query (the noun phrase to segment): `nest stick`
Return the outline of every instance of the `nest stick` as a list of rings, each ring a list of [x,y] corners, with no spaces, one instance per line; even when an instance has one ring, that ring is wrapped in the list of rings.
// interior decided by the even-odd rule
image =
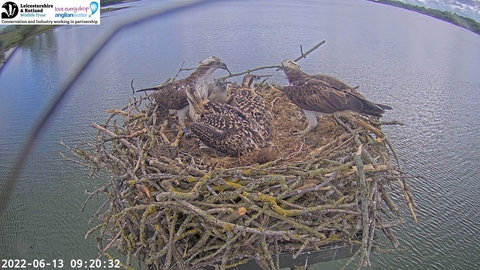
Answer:
[[[417,224],[418,220],[414,208],[417,207],[412,195],[409,190],[408,185],[405,179],[406,178],[398,178],[397,181],[402,190],[404,194],[404,197],[406,201],[411,213],[414,220]],[[385,141],[389,147],[389,148],[392,152],[394,156],[398,166],[401,174],[403,174],[403,170],[401,166],[399,158],[397,154],[392,145],[388,139],[385,139]]]
[[[369,201],[371,202],[370,217],[369,239],[368,238],[369,243],[366,254],[367,254],[367,266],[371,266],[370,260],[369,257],[371,253],[371,250],[373,246],[374,237],[376,229],[377,206],[376,202],[378,202],[377,185],[377,181],[373,181],[371,184],[370,192],[372,197]]]
[[[282,199],[285,199],[290,197],[295,196],[301,195],[309,192],[316,191],[326,186],[335,179],[335,178],[337,174],[334,172],[327,180],[311,188],[306,189],[302,190],[297,190],[289,193],[285,195]]]
[[[267,262],[270,269],[274,270],[276,269],[275,266],[273,259],[269,250],[268,245],[266,241],[265,236],[260,236],[260,242],[259,240],[266,262]]]
[[[355,122],[359,124],[361,126],[375,134],[376,136],[380,138],[384,138],[385,136],[385,135],[382,131],[377,128],[374,127],[370,124],[365,121],[359,117],[349,117],[350,120]]]
[[[369,219],[370,221],[369,208],[370,204],[367,197],[367,186],[365,177],[363,169],[363,163],[361,159],[363,145],[361,144],[358,149],[354,157],[354,161],[357,167],[358,171],[358,175],[360,186],[361,199],[362,221],[363,232],[361,250],[360,261],[359,265],[365,266],[370,265],[368,250],[369,250],[370,224]]]
[[[174,141],[170,144],[173,146],[177,147],[179,144],[181,138],[183,134],[183,130],[182,129],[178,129],[177,134]]]
[[[327,41],[323,40],[322,41],[318,43],[306,52],[304,53],[302,52],[300,56],[294,59],[293,61],[296,62],[303,58],[306,58],[306,56],[315,50],[326,42]]]
[[[385,202],[389,208],[396,216],[400,216],[400,211],[397,205],[394,203],[385,187],[381,186],[381,189],[382,197]]]
[[[174,245],[175,226],[177,221],[178,216],[177,215],[177,211],[175,208],[174,211],[173,216],[171,220],[167,217],[167,223],[170,223],[169,234],[168,250],[166,259],[166,263],[165,268],[169,270],[172,260]]]
[[[245,232],[249,233],[266,235],[271,236],[280,236],[291,235],[291,232],[287,231],[281,231],[265,230],[259,231],[259,230],[243,226],[227,222],[222,221],[208,214],[204,211],[200,209],[185,201],[178,201],[179,204],[182,205],[192,212],[198,215],[204,219],[208,223],[215,226],[222,228],[227,228],[241,232]]]
[[[237,73],[233,73],[221,78],[226,79],[232,77],[240,76],[246,74],[256,71],[266,69],[281,69],[281,66],[277,65],[272,65],[268,66],[264,66],[250,69],[248,69],[242,72]]]
[[[242,72],[230,74],[222,78],[226,79],[232,77],[240,76],[255,71],[266,69],[272,69],[274,68],[278,70],[282,68],[280,65],[272,65],[268,66],[264,66],[256,68],[248,69],[247,70]],[[318,43],[306,52],[305,53],[301,52],[301,55],[293,60],[294,61],[296,62],[303,58],[306,58],[306,56],[315,50],[326,42],[324,39],[323,41],[322,41]]]
[[[92,126],[98,130],[105,133],[106,134],[113,138],[117,138],[118,136],[112,132],[102,127],[95,123],[92,123]],[[138,148],[126,140],[127,139],[120,138],[119,140],[122,144],[131,149],[135,151],[138,151]]]
[[[108,249],[112,247],[116,240],[120,238],[121,234],[121,231],[119,231],[115,236],[107,245],[104,249],[100,251],[98,257],[95,259],[99,259]]]
[[[82,206],[80,211],[83,211],[85,207],[88,202],[93,196],[98,194],[100,192],[104,191],[107,187],[111,186],[111,183],[109,183],[97,189],[89,194],[88,198],[87,198]]]
[[[403,182],[399,179],[397,179],[397,182],[400,187],[402,191],[407,205],[416,224],[418,221],[414,207],[414,206],[411,200],[410,199],[410,195],[409,195]]]

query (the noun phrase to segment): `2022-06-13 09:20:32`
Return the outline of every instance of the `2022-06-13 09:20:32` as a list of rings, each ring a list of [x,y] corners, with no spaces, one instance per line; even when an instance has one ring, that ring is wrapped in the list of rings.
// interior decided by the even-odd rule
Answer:
[[[79,269],[83,268],[90,269],[116,269],[120,268],[120,261],[117,259],[110,259],[106,260],[94,259],[85,260],[79,259],[71,259],[68,266],[63,259],[54,259],[50,260],[42,259],[35,259],[31,261],[28,261],[24,259],[2,259],[0,269],[27,269],[31,268],[40,269]]]

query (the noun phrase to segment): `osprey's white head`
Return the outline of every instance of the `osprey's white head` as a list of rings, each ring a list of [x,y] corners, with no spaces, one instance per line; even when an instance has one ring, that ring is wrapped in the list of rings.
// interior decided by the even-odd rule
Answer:
[[[254,74],[247,73],[244,77],[242,81],[242,86],[243,88],[247,88],[254,89],[254,85],[255,81],[260,79],[261,77],[257,75],[252,75]]]
[[[223,63],[221,59],[215,56],[211,56],[201,61],[198,66],[200,68],[204,67],[207,68],[212,67],[216,69],[217,68],[221,68],[227,70],[228,70],[227,65],[224,63]]]
[[[291,60],[287,60],[289,59],[282,61],[282,63],[281,63],[283,68],[286,69],[296,70],[300,70],[301,66],[297,63]]]

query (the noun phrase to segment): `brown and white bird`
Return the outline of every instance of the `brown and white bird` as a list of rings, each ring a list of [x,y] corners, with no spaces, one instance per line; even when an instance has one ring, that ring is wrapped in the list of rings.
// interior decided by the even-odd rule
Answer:
[[[246,114],[237,108],[224,103],[213,102],[203,97],[198,90],[191,88],[187,88],[187,96],[190,107],[190,115],[193,120],[189,127],[192,133],[198,136],[201,141],[206,145],[221,152],[226,153],[233,156],[242,155],[256,149],[263,148],[267,143],[259,131],[258,124]]]
[[[227,89],[227,85],[225,79],[219,78],[220,79],[216,79],[211,92],[208,98],[211,101],[221,103],[227,103],[228,99]]]
[[[326,76],[320,75],[311,76],[302,71],[300,65],[291,60],[283,60],[282,67],[287,77],[290,84],[284,88],[284,92],[291,101],[303,110],[308,122],[307,128],[296,134],[304,135],[317,126],[318,122],[317,117],[324,115],[346,115],[354,113],[371,116],[381,117],[386,109],[393,109],[389,106],[370,102],[354,89],[350,87],[343,86],[337,82],[337,86],[333,86],[331,82],[322,80],[319,76]],[[337,81],[340,80],[333,78]]]
[[[260,79],[260,76],[254,75],[248,73],[244,76],[241,88],[235,87],[230,87],[229,90],[230,94],[229,99],[227,103],[238,108],[243,112],[254,119],[259,124],[261,133],[264,138],[268,138],[269,136],[270,125],[272,118],[272,114],[270,110],[266,104],[264,98],[255,92],[255,88],[254,84],[256,80]]]
[[[214,56],[210,56],[200,62],[195,71],[191,73],[188,77],[176,81],[172,81],[158,87],[158,91],[155,95],[155,100],[159,107],[170,110],[171,114],[176,112],[180,125],[185,133],[187,130],[185,123],[185,118],[188,112],[189,108],[186,91],[188,89],[198,89],[199,93],[202,97],[207,97],[208,93],[208,88],[207,84],[212,73],[219,68],[228,70],[226,64],[222,62],[220,58]]]

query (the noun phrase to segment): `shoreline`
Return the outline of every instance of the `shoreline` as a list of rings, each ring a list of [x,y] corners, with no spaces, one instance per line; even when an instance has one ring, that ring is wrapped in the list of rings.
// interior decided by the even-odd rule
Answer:
[[[396,0],[365,0],[370,2],[382,4],[407,10],[421,14],[446,22],[450,23],[456,26],[470,31],[475,34],[480,35],[480,22],[479,22],[472,18],[463,16],[451,11],[445,11],[438,9],[430,8],[412,4],[406,3]]]
[[[4,64],[5,64],[16,49],[18,45],[14,45],[16,46],[10,47],[6,49],[1,52],[3,54],[4,58],[0,60],[0,70],[1,70]]]

